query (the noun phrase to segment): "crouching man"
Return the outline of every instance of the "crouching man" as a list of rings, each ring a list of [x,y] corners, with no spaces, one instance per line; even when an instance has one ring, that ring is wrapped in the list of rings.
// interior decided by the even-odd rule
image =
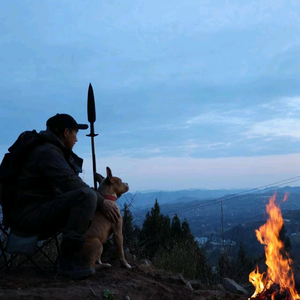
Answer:
[[[78,175],[82,170],[83,160],[76,155],[72,150],[77,140],[77,131],[83,129],[87,129],[89,125],[79,124],[68,114],[57,114],[46,121],[47,129],[39,133],[43,140],[43,144],[36,146],[31,152],[24,166],[18,179],[18,187],[17,208],[12,214],[13,223],[12,227],[22,232],[38,234],[44,239],[62,230],[63,238],[61,245],[60,273],[71,278],[81,278],[89,276],[95,273],[94,268],[89,267],[82,254],[82,247],[85,240],[85,234],[90,225],[96,210],[101,210],[111,222],[116,222],[121,217],[119,210],[115,202],[105,199],[96,191],[88,186]]]

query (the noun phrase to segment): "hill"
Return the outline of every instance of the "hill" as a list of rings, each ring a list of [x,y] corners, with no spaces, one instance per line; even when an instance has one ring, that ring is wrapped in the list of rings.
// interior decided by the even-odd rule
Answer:
[[[254,257],[264,252],[264,247],[258,242],[255,234],[255,230],[265,223],[266,219],[264,218],[259,219],[261,220],[239,224],[230,229],[226,231],[224,235],[226,239],[230,239],[234,241],[238,244],[243,243],[248,256],[250,257]],[[282,215],[285,223],[286,233],[289,238],[291,242],[291,253],[292,257],[300,261],[300,210],[287,210],[282,212]]]
[[[193,289],[182,276],[168,274],[161,270],[156,270],[148,261],[140,262],[127,258],[133,268],[130,270],[119,267],[115,260],[112,264],[112,268],[108,269],[98,270],[95,275],[87,279],[73,281],[57,275],[53,273],[50,275],[45,275],[37,274],[35,268],[29,266],[0,273],[0,299],[5,300],[71,300],[94,299],[135,300],[187,300],[196,299],[200,300],[217,299],[234,299],[246,300],[247,297],[227,292],[216,286],[210,290],[205,289],[199,285],[193,284]],[[250,288],[252,293],[254,288]]]
[[[159,199],[160,204],[174,203],[183,202],[188,202],[196,199],[200,200],[204,200],[222,197],[226,195],[239,193],[244,190],[238,189],[221,189],[217,190],[195,189],[187,189],[189,190],[167,191],[155,191],[147,192],[127,193],[121,197],[118,201],[122,203],[125,201],[129,201],[130,199],[134,199],[135,208],[138,209],[149,207],[153,205],[155,199]]]
[[[185,217],[190,224],[191,230],[195,237],[215,235],[220,235],[222,224],[221,201],[222,199],[223,219],[223,223],[224,231],[228,230],[239,224],[247,223],[261,220],[265,220],[265,209],[270,197],[277,191],[277,201],[281,202],[286,192],[288,192],[289,196],[286,202],[280,204],[282,211],[293,210],[300,210],[300,187],[291,187],[277,188],[276,187],[266,190],[262,190],[249,193],[231,194],[217,198],[207,199],[191,199],[191,197],[181,195],[181,193],[173,192],[173,197],[178,196],[177,200],[172,200],[172,202],[162,203],[160,197],[152,198],[152,207],[157,198],[162,212],[172,217],[176,212],[182,221]],[[134,201],[131,210],[135,218],[135,221],[138,226],[141,226],[147,212],[152,208],[150,207],[137,208],[136,202]],[[152,194],[144,196],[150,199]]]

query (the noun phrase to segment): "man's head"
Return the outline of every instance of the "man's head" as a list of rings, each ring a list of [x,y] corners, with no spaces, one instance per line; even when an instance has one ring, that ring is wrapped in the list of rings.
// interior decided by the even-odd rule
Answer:
[[[48,119],[46,123],[47,129],[49,130],[57,136],[62,142],[65,146],[67,148],[71,150],[77,141],[77,134],[78,130],[83,129],[87,129],[89,125],[85,124],[78,124],[74,119],[74,118],[67,114],[56,114],[56,115]]]

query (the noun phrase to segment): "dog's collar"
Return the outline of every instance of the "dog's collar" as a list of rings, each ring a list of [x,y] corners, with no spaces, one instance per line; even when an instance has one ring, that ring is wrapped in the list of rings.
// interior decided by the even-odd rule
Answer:
[[[117,199],[117,197],[113,195],[103,195],[103,196],[105,200],[109,200],[116,201]]]

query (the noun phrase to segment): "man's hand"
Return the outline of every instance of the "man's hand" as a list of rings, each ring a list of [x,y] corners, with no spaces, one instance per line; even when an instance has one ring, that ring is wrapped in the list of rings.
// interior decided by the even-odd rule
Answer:
[[[119,218],[121,218],[121,215],[119,209],[117,205],[114,201],[104,199],[103,204],[100,209],[109,220],[114,223],[117,223]]]

